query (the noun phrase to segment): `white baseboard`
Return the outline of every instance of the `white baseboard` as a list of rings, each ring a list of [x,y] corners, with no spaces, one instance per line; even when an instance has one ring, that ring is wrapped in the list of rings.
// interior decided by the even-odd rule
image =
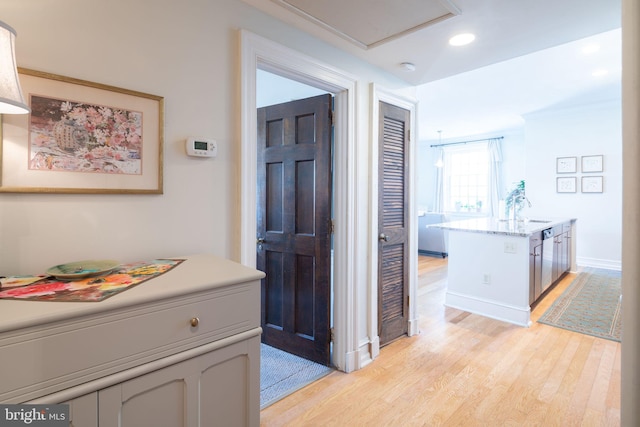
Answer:
[[[358,360],[359,352],[355,351],[353,352],[349,352],[345,354],[345,362],[344,371],[345,373],[349,373],[359,369],[357,365],[358,365]]]
[[[410,319],[408,323],[408,336],[418,335],[419,331],[418,319]]]
[[[360,369],[364,367],[373,361],[379,354],[380,348],[379,337],[377,336],[370,341],[362,342],[359,347],[358,351],[358,355],[357,359],[358,363],[356,370]]]
[[[469,312],[520,326],[526,327],[530,327],[530,307],[520,307],[512,306],[491,300],[483,299],[467,295],[451,292],[447,292],[445,298],[445,306]]]
[[[620,271],[622,269],[621,260],[594,259],[596,258],[577,257],[576,262],[580,267],[588,267],[606,269],[612,270],[616,270]]]

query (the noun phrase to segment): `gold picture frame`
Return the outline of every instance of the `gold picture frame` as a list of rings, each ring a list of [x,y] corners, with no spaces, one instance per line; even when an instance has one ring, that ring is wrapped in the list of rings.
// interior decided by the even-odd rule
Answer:
[[[23,115],[3,115],[0,138],[0,192],[26,193],[145,194],[163,194],[163,162],[164,98],[158,96],[68,77],[26,69],[18,68],[23,93],[32,113]]]

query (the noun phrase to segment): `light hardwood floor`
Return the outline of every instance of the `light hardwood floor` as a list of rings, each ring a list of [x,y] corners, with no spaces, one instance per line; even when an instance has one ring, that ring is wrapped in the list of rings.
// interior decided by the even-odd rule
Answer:
[[[447,272],[446,260],[421,256],[419,262],[419,286],[418,295],[420,335],[400,339],[383,348],[378,358],[364,368],[349,374],[335,372],[261,411],[261,426],[554,426],[620,426],[620,344],[540,324],[535,322],[570,283],[575,275],[569,274],[533,309],[531,328],[523,328],[443,306]]]

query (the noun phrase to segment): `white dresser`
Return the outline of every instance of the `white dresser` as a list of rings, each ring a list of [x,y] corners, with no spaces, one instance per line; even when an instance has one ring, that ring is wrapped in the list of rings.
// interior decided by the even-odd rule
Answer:
[[[264,273],[211,255],[193,255],[173,270],[100,302],[53,302],[0,300],[0,403],[70,403],[71,426],[80,427],[98,426],[102,427],[259,426],[260,312],[260,280]]]

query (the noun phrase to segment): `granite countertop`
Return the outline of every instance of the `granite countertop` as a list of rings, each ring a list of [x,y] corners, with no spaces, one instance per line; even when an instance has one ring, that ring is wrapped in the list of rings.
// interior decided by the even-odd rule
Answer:
[[[489,217],[477,218],[430,225],[426,227],[441,228],[439,229],[481,233],[490,234],[499,234],[515,236],[527,237],[536,232],[567,222],[575,222],[576,218],[557,218],[529,219],[515,222]]]

